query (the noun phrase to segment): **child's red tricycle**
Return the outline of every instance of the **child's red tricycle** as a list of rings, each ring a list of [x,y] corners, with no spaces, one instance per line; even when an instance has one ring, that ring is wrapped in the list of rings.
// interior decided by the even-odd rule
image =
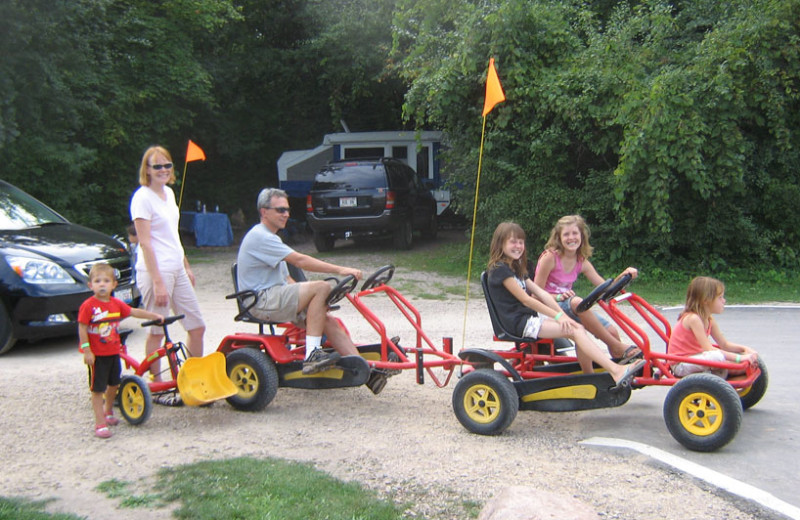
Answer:
[[[121,332],[122,344],[120,355],[126,369],[133,369],[133,374],[123,374],[117,396],[121,415],[132,425],[142,424],[148,419],[152,411],[152,400],[154,395],[176,399],[179,394],[184,404],[193,405],[201,405],[232,396],[237,390],[225,374],[225,357],[217,352],[202,358],[187,358],[185,345],[181,342],[173,342],[169,335],[168,326],[184,317],[182,314],[165,318],[163,322],[149,321],[141,323],[142,327],[160,325],[164,331],[164,341],[161,347],[140,362],[129,354],[124,339],[131,331]],[[167,365],[158,376],[169,377],[163,380],[155,380],[145,384],[145,379],[154,362],[163,358],[167,359]]]
[[[667,320],[642,298],[636,294],[623,291],[631,281],[629,274],[616,281],[610,279],[593,290],[581,304],[580,312],[598,303],[641,350],[646,364],[630,386],[617,387],[608,373],[582,374],[575,358],[555,352],[552,341],[517,337],[503,330],[488,292],[484,272],[482,282],[497,341],[512,341],[516,345],[507,351],[465,350],[459,354],[467,362],[453,395],[453,405],[456,416],[465,428],[475,433],[490,435],[499,434],[511,424],[518,410],[571,411],[620,406],[628,401],[632,389],[651,385],[672,386],[664,405],[664,415],[667,426],[674,438],[689,449],[700,451],[713,451],[730,442],[739,430],[743,409],[755,405],[766,392],[768,377],[763,360],[755,367],[746,363],[694,362],[716,368],[743,370],[745,374],[726,380],[708,373],[694,374],[681,379],[674,376],[669,364],[687,359],[665,353],[671,330]],[[648,336],[618,305],[628,303],[665,343],[664,352],[653,352]]]

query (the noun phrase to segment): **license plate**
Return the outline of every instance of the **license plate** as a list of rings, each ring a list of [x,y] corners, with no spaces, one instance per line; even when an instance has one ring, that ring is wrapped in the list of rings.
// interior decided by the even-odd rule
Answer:
[[[132,303],[133,298],[132,293],[132,288],[129,287],[116,290],[114,294],[117,298],[129,304]]]
[[[341,197],[340,200],[340,207],[344,208],[347,207],[356,207],[357,205],[357,198],[355,197]]]

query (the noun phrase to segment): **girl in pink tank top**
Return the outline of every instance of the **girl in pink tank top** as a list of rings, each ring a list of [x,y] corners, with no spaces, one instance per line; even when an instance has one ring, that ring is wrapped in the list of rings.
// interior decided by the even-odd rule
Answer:
[[[535,270],[534,283],[553,295],[566,314],[582,324],[592,334],[607,345],[612,356],[624,363],[641,356],[640,348],[622,343],[618,330],[610,322],[591,310],[579,314],[575,311],[582,299],[575,294],[572,286],[580,274],[584,274],[595,287],[605,281],[599,274],[589,259],[594,251],[589,242],[590,231],[584,219],[578,215],[570,215],[561,218],[552,230],[544,251],[540,256]],[[639,273],[634,267],[628,267],[622,274],[630,274],[634,279]]]

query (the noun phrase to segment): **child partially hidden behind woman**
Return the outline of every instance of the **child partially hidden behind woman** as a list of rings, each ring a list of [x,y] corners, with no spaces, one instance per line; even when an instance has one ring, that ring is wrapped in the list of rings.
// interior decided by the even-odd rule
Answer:
[[[723,283],[713,278],[701,276],[693,279],[688,286],[685,306],[671,334],[668,346],[668,354],[686,356],[702,360],[722,362],[736,362],[747,361],[753,364],[758,362],[758,353],[746,346],[728,342],[721,332],[719,326],[711,315],[723,313],[725,302]],[[724,378],[731,374],[742,373],[686,362],[673,363],[672,369],[674,376],[683,377],[693,373],[709,371]],[[717,346],[712,345],[709,336],[716,342]]]
[[[490,250],[490,258],[487,268],[489,293],[497,308],[500,321],[505,329],[519,336],[531,338],[570,338],[575,342],[578,361],[584,373],[594,373],[592,362],[596,363],[608,372],[619,386],[627,384],[646,363],[642,360],[623,366],[612,361],[591,340],[582,326],[564,313],[551,295],[532,281],[527,270],[527,255],[525,247],[525,233],[517,223],[505,222],[497,226],[493,235]]]

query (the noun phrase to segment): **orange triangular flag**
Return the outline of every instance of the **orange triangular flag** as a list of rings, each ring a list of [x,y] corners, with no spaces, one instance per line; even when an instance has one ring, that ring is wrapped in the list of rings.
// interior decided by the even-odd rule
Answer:
[[[204,151],[200,147],[190,140],[189,139],[186,155],[186,163],[193,161],[200,160],[205,160],[206,158]]]
[[[494,58],[491,58],[489,64],[486,83],[486,90],[485,101],[482,115],[485,116],[493,109],[496,104],[505,100],[506,99],[494,65]]]

